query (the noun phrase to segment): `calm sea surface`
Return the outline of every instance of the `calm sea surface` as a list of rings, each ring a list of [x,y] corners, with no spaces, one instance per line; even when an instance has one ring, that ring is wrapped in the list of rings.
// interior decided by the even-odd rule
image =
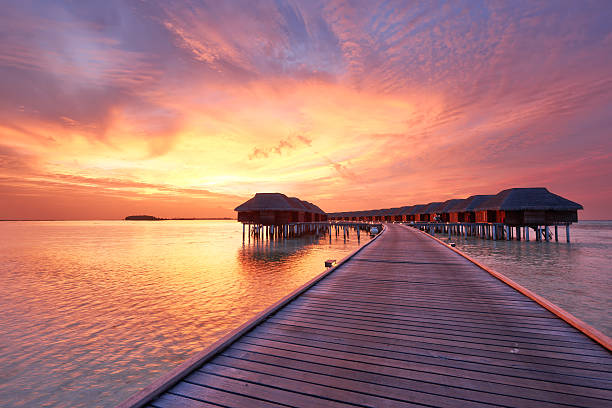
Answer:
[[[612,221],[581,221],[570,227],[571,243],[565,243],[565,227],[559,228],[559,242],[537,242],[533,240],[535,235],[532,230],[530,235],[531,241],[492,241],[469,237],[465,239],[452,236],[451,241],[456,243],[458,249],[480,262],[549,300],[612,338]],[[438,236],[447,242],[448,237]]]
[[[358,247],[358,242],[314,237],[274,242],[242,244],[241,225],[233,221],[195,221],[119,222],[1,222],[0,228],[0,407],[111,407],[209,344],[322,271],[324,259],[342,257]],[[461,250],[564,308],[608,335],[612,335],[611,301],[612,295],[612,221],[582,222],[572,227],[572,243],[509,242],[451,238]]]
[[[331,245],[327,239],[313,237],[242,245],[242,226],[234,221],[176,221],[148,222],[103,221],[99,222],[0,222],[0,407],[111,407],[219,338],[324,270],[324,261],[329,258],[341,259],[359,246],[356,240],[333,239]]]

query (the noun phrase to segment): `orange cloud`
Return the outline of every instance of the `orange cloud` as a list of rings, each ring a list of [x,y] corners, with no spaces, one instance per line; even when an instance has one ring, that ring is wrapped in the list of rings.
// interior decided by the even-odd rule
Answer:
[[[610,28],[605,12],[593,12],[577,4],[525,3],[479,5],[469,1],[439,5],[365,1],[285,2],[214,2],[204,7],[191,2],[172,4],[154,1],[129,5],[62,2],[6,5],[0,22],[0,217],[107,218],[150,209],[160,216],[228,215],[235,204],[257,191],[277,191],[310,199],[328,211],[396,206],[495,191],[512,186],[544,185],[585,205],[585,217],[607,217],[603,203],[612,199],[609,183],[611,141],[609,111],[612,98]],[[78,210],[79,199],[88,206]]]

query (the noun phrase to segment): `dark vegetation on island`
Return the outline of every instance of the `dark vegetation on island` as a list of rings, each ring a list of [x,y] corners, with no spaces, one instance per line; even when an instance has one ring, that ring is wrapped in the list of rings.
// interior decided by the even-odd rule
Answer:
[[[235,218],[227,217],[220,217],[198,218],[159,218],[154,216],[146,215],[132,215],[125,217],[125,220],[148,221],[152,221],[175,220],[231,220]]]

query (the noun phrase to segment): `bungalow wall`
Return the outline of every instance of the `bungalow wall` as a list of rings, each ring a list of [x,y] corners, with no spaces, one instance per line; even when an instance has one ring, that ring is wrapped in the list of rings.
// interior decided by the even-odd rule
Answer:
[[[498,214],[497,211],[493,210],[483,210],[481,211],[476,211],[476,222],[481,223],[496,223],[498,218]]]
[[[453,213],[449,213],[449,222],[455,223],[459,222],[463,222],[463,217],[464,213],[456,212],[451,212]]]
[[[441,223],[442,222],[450,222],[450,214],[448,213],[440,213],[439,215]]]
[[[463,215],[463,222],[470,223],[475,223],[476,221],[476,216],[474,211],[467,211],[460,214],[464,214]],[[459,216],[461,220],[461,215]]]
[[[238,220],[239,222],[255,224],[268,225],[280,225],[289,223],[291,219],[295,216],[296,212],[284,211],[248,211],[244,212],[238,212]]]
[[[293,212],[289,212],[289,214],[288,219],[286,223],[290,223],[303,222],[305,221],[305,214],[304,212],[292,211]]]
[[[504,224],[515,226],[526,225],[549,225],[570,223],[578,221],[577,212],[576,210],[570,211],[556,211],[548,210],[550,211],[539,210],[523,210],[519,211],[505,211]]]
[[[430,214],[417,214],[416,216],[416,220],[422,222],[429,222],[430,220]]]

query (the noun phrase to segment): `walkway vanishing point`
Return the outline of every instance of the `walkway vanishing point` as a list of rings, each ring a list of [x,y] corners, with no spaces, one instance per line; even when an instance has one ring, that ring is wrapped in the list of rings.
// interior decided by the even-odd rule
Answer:
[[[424,233],[404,226],[389,224],[383,233],[317,281],[309,283],[259,316],[120,405],[124,407],[267,407],[286,406],[309,407],[401,407],[408,406],[463,407],[612,407],[612,353],[538,304]]]

